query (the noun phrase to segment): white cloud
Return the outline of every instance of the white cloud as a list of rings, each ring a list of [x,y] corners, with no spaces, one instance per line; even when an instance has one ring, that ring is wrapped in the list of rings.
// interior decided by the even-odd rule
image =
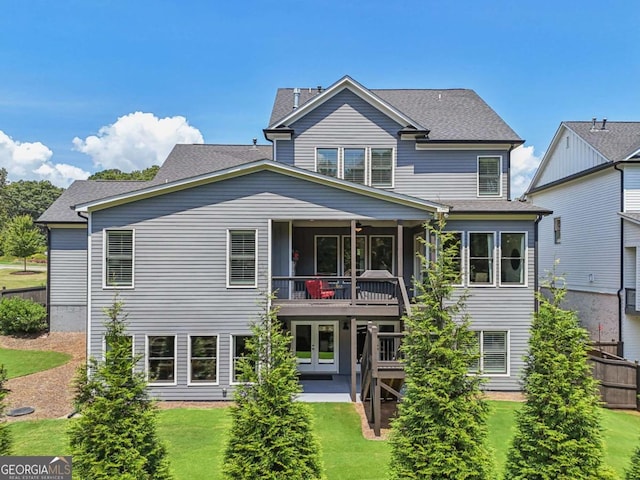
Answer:
[[[519,197],[525,192],[531,181],[534,174],[540,163],[542,156],[535,155],[534,150],[534,146],[520,146],[511,152],[511,197],[515,199]]]
[[[160,119],[151,113],[135,112],[118,118],[115,123],[100,128],[97,135],[90,136],[83,140],[77,137],[73,139],[74,149],[89,155],[98,169],[109,169],[116,168],[126,172],[143,169],[163,162],[176,143],[203,143],[203,137],[199,130],[189,125],[185,118],[181,116],[168,117]]]
[[[75,179],[86,179],[90,174],[79,168],[64,164],[56,164],[50,161],[53,153],[48,147],[40,142],[18,142],[0,130],[0,167],[4,167],[8,173],[9,181],[26,180],[48,180],[57,186],[66,187]]]

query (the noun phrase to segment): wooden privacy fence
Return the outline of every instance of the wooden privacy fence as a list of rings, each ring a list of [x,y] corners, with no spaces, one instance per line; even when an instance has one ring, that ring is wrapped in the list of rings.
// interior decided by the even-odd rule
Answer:
[[[640,382],[639,381],[640,370],[637,362],[633,363],[615,355],[599,350],[592,350],[589,355],[588,361],[592,368],[594,377],[599,381],[599,387],[601,398],[607,408],[618,409],[640,409],[638,398]]]
[[[29,299],[39,304],[46,305],[47,299],[46,287],[30,287],[14,289],[7,289],[3,286],[0,290],[0,301],[4,298],[13,297],[17,296],[22,298]]]

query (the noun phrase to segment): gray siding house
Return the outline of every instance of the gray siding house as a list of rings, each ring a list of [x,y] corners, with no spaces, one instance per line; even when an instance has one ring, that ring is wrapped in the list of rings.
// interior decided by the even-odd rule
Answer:
[[[635,294],[640,288],[640,170],[640,122],[610,122],[594,119],[590,121],[567,121],[561,123],[538,169],[526,194],[531,201],[553,210],[553,214],[540,221],[540,274],[553,269],[564,278],[567,289],[566,301],[568,306],[577,312],[583,326],[589,330],[592,340],[617,343],[619,354],[634,362],[640,360],[640,295]]]
[[[457,233],[461,243],[461,290],[469,292],[468,307],[481,349],[480,373],[488,378],[487,389],[517,391],[531,318],[535,308],[537,224],[549,210],[509,199],[510,151],[524,141],[472,90],[369,90],[347,76],[326,89],[279,89],[265,134],[271,145],[176,145],[152,182],[75,182],[38,220],[49,228],[50,268],[50,318],[52,330],[87,331],[89,355],[99,357],[104,350],[103,311],[117,295],[124,301],[135,352],[140,354],[153,396],[168,400],[223,400],[236,383],[234,363],[243,353],[251,322],[259,316],[266,293],[273,293],[279,317],[290,333],[300,372],[306,375],[356,375],[368,322],[376,324],[381,332],[401,332],[403,315],[411,309],[412,279],[421,275],[416,256],[425,235],[425,223],[440,215],[447,215],[447,228]]]

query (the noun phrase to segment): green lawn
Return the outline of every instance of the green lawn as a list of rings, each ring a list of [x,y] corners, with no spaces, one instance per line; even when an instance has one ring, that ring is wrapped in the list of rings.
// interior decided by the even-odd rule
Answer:
[[[167,441],[172,467],[178,480],[221,479],[220,467],[230,420],[228,408],[202,410],[192,409],[179,409],[160,412],[159,434]],[[311,404],[315,419],[315,428],[321,440],[325,468],[328,480],[374,480],[386,478],[389,455],[389,446],[387,441],[367,441],[361,435],[359,418],[350,404]],[[58,455],[67,453],[65,431],[68,420],[15,422],[11,426],[15,442],[14,455]],[[640,441],[640,416],[627,413],[604,410],[603,415],[607,450],[606,461],[622,476],[634,448]],[[489,442],[495,450],[500,473],[503,467],[507,448],[512,434],[514,413],[519,404],[511,402],[491,402],[492,412],[489,424],[490,430]]]
[[[4,364],[10,378],[18,377],[53,368],[68,362],[72,356],[61,352],[27,350],[18,350],[4,349],[0,348],[0,364]]]
[[[22,266],[15,265],[15,268],[0,268],[0,288],[5,287],[9,289],[44,286],[46,285],[47,275],[46,271],[39,271],[35,273],[23,275],[21,274],[14,274],[12,273],[22,271]]]

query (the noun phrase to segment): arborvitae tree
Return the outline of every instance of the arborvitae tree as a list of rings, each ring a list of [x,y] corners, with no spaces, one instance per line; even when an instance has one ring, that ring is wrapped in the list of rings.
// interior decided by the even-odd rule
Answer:
[[[8,393],[8,391],[5,386],[7,379],[7,372],[4,365],[0,365],[0,456],[4,456],[11,455],[12,440],[11,433],[8,427],[5,416],[5,399]]]
[[[478,336],[469,329],[470,319],[464,312],[465,294],[454,296],[453,284],[459,283],[460,270],[458,261],[460,245],[452,234],[444,231],[445,223],[442,218],[434,225],[427,225],[431,238],[435,238],[434,242],[425,242],[431,259],[422,258],[424,269],[424,282],[414,281],[417,297],[413,315],[405,318],[406,334],[402,344],[406,375],[406,391],[398,410],[398,416],[392,423],[391,443],[392,451],[390,468],[392,479],[432,479],[436,480],[486,479],[493,478],[493,455],[486,445],[488,408],[480,389],[482,378],[469,374],[478,359]]]
[[[625,480],[640,480],[640,447],[637,447],[635,450],[631,460],[631,464],[628,470],[626,471]]]
[[[105,336],[106,348],[104,360],[90,359],[88,373],[86,367],[80,370],[75,385],[76,389],[75,404],[80,417],[72,421],[68,431],[75,476],[81,479],[102,480],[120,479],[133,480],[171,480],[165,447],[159,440],[156,432],[157,412],[155,404],[149,399],[143,374],[135,372],[134,368],[139,358],[133,355],[131,337],[126,335],[126,315],[122,315],[123,303],[116,298],[112,306],[103,311],[109,319],[105,322],[106,332]]]
[[[247,356],[239,362],[240,379],[245,383],[237,387],[235,394],[236,405],[231,408],[232,424],[224,460],[224,474],[226,479],[241,480],[259,480],[263,479],[278,480],[313,480],[323,478],[319,443],[313,431],[311,412],[306,404],[296,401],[296,396],[301,393],[295,358],[290,349],[291,339],[278,320],[276,311],[266,305],[264,313],[252,327],[253,336],[247,341]]]
[[[27,258],[32,255],[39,252],[45,245],[44,237],[42,235],[34,224],[32,218],[28,215],[21,215],[11,219],[3,230],[4,252],[7,254],[22,258],[24,262],[24,271],[26,271]]]
[[[534,315],[524,375],[523,386],[527,401],[516,414],[516,432],[507,459],[505,479],[538,480],[587,480],[616,478],[603,463],[603,443],[601,430],[600,403],[597,384],[587,363],[588,337],[586,330],[580,327],[575,312],[565,310],[560,306],[567,290],[556,286],[558,279],[553,279],[549,286],[551,298],[539,295],[539,309]]]

